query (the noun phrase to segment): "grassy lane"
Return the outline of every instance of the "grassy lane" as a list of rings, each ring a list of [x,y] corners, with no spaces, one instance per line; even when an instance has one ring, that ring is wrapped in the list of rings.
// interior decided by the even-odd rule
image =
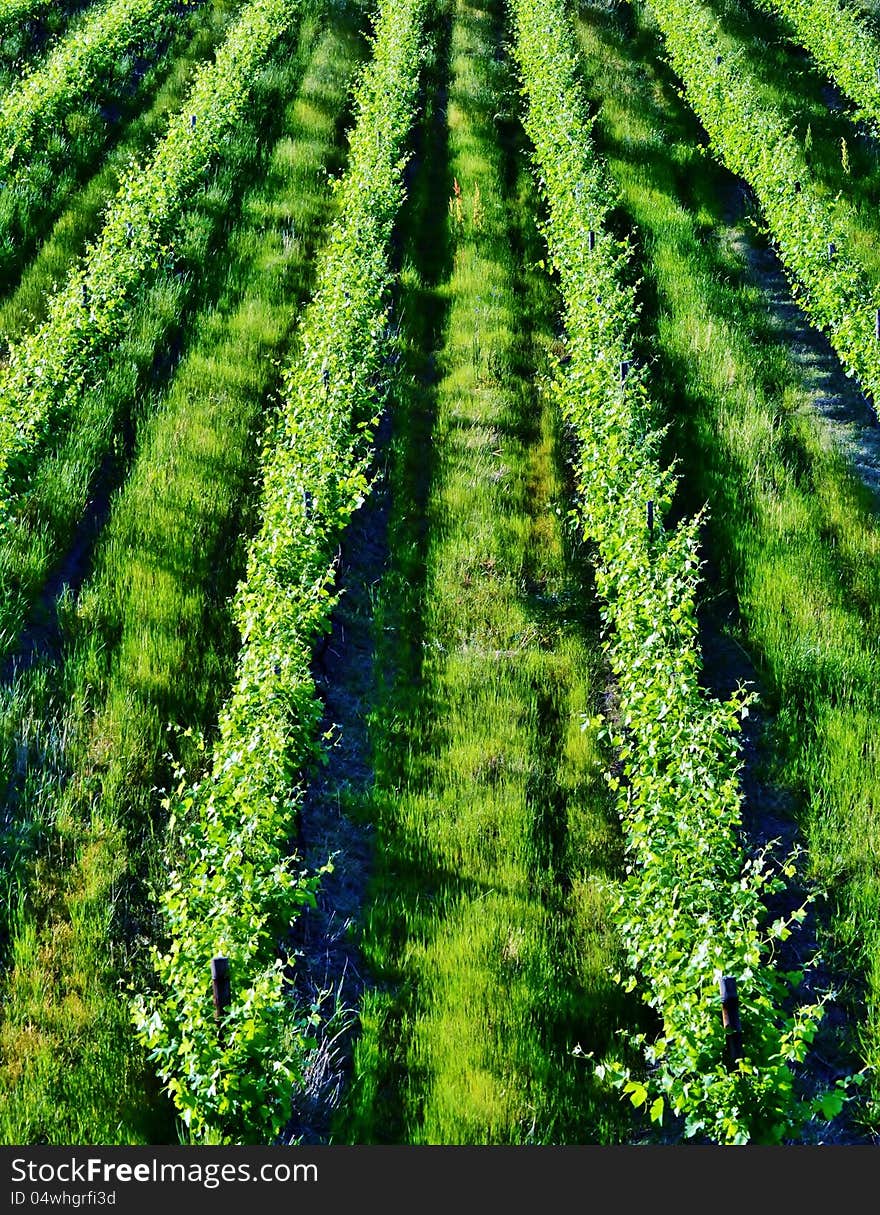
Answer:
[[[94,1],[91,0],[26,0],[19,3],[10,3],[0,6],[0,91],[7,89],[23,65],[28,65],[48,50],[52,43],[66,31],[79,13]]]
[[[71,195],[85,184],[122,135],[127,124],[149,105],[173,58],[184,49],[203,20],[198,12],[202,0],[104,0],[85,13],[48,56],[0,98],[0,291],[9,292]]]
[[[652,0],[652,11],[662,31],[665,51],[686,86],[687,99],[707,131],[712,151],[730,169],[745,179],[754,191],[792,285],[791,290],[815,325],[825,332],[846,367],[871,397],[880,397],[880,352],[875,331],[877,289],[871,263],[875,242],[868,237],[860,218],[812,172],[784,110],[769,103],[751,64],[748,48],[729,36],[710,7],[678,0]]]
[[[863,17],[856,8],[840,0],[755,0],[759,9],[778,19],[783,30],[794,45],[807,50],[818,67],[849,101],[853,118],[862,122],[864,129],[880,135],[880,79],[877,74],[877,63],[880,58],[880,39],[876,25]]]
[[[793,791],[800,806],[800,824],[809,850],[808,876],[827,891],[835,925],[827,953],[839,948],[854,979],[839,999],[860,1026],[860,1040],[836,1044],[875,1066],[878,1060],[880,941],[874,911],[880,888],[880,845],[873,808],[880,795],[876,638],[880,629],[880,532],[871,495],[855,479],[812,413],[807,388],[776,330],[762,290],[750,282],[743,256],[726,226],[732,179],[700,152],[701,131],[679,97],[674,78],[658,61],[658,34],[643,6],[636,7],[637,23],[598,6],[583,6],[578,29],[588,91],[601,106],[597,134],[643,247],[648,315],[656,327],[657,387],[663,390],[674,426],[670,451],[685,458],[682,508],[690,511],[708,499],[710,510],[705,554],[722,585],[735,593],[740,617],[735,634],[755,660],[769,691],[768,707],[774,711],[775,777]]]
[[[169,1108],[159,1100],[130,1037],[128,1001],[116,981],[137,972],[142,946],[153,930],[145,899],[151,880],[160,881],[154,833],[162,815],[157,785],[172,779],[171,764],[182,757],[196,771],[198,746],[167,733],[169,719],[190,731],[210,727],[231,677],[235,643],[228,600],[243,569],[242,531],[251,529],[252,467],[263,416],[297,312],[309,289],[315,244],[332,208],[326,173],[338,169],[340,126],[353,70],[363,52],[354,13],[342,10],[316,45],[302,86],[280,114],[281,133],[265,166],[265,177],[247,193],[224,257],[225,283],[218,303],[195,316],[188,352],[158,410],[142,426],[135,469],[115,501],[89,583],[64,619],[68,659],[61,671],[35,667],[27,679],[39,713],[57,721],[52,758],[28,750],[16,785],[22,829],[42,841],[26,875],[28,896],[20,902],[0,1031],[0,1142],[157,1142],[171,1134]]]
[[[315,645],[330,628],[343,534],[368,493],[376,427],[386,408],[394,361],[389,296],[396,277],[391,261],[424,57],[425,0],[382,0],[375,13],[370,59],[356,84],[346,169],[336,189],[339,212],[317,263],[314,293],[298,327],[295,350],[284,368],[278,413],[261,452],[259,526],[248,545],[247,574],[236,590],[232,614],[241,636],[234,684],[220,714],[208,775],[174,796],[167,852],[168,875],[159,903],[166,939],[152,955],[156,986],[138,994],[133,1011],[136,1025],[197,1142],[263,1142],[282,1132],[318,1047],[310,1031],[314,1014],[293,988],[299,964],[285,937],[311,904],[326,864],[315,873],[303,868],[297,822],[307,777],[325,752],[313,663]],[[206,967],[218,949],[228,956],[233,988],[221,1038],[205,995]]]
[[[387,673],[375,713],[377,850],[372,899],[360,940],[377,984],[363,1004],[353,1086],[335,1137],[350,1142],[487,1143],[594,1142],[622,1136],[621,1112],[597,1101],[589,1069],[570,1054],[576,1045],[601,1051],[622,1014],[607,971],[616,954],[599,879],[616,872],[621,843],[600,775],[600,760],[579,724],[602,690],[590,591],[573,568],[564,533],[560,443],[553,414],[535,384],[550,344],[555,298],[530,266],[540,257],[533,190],[514,148],[509,67],[499,57],[503,10],[461,0],[454,9],[448,56],[448,105],[439,80],[425,161],[408,218],[403,302],[410,387],[395,404],[389,569],[377,607],[378,667]]]
[[[226,271],[221,252],[238,215],[245,187],[260,180],[278,128],[278,117],[285,98],[296,87],[308,47],[307,40],[297,48],[297,35],[292,29],[284,38],[285,53],[261,67],[249,84],[251,99],[248,111],[224,141],[216,160],[179,202],[167,239],[175,254],[172,264],[148,269],[134,287],[129,326],[120,327],[118,342],[104,353],[106,371],[101,375],[97,358],[89,365],[86,381],[67,393],[68,417],[45,429],[35,446],[44,452],[12,501],[14,524],[0,535],[0,651],[7,659],[6,667],[27,657],[51,618],[53,594],[70,576],[65,571],[68,564],[82,565],[82,554],[101,521],[107,496],[126,474],[137,425],[154,409],[157,397],[190,341],[192,319],[200,306],[210,306],[221,289]],[[56,295],[49,322],[32,337],[35,349],[53,348],[47,333],[65,332]],[[38,395],[39,379],[34,379],[23,394],[24,405]],[[90,264],[97,258],[107,233],[106,223],[96,245],[90,247]],[[122,309],[115,300],[114,316]]]
[[[807,52],[791,43],[785,22],[750,0],[712,0],[710,7],[720,21],[731,49],[741,48],[748,57],[750,71],[767,105],[783,113],[803,149],[804,174],[819,182],[827,199],[832,200],[840,195],[835,212],[845,227],[853,252],[866,267],[874,280],[880,272],[880,245],[876,203],[880,180],[880,164],[874,140],[865,139],[865,125],[852,123],[849,106],[843,98],[841,106],[831,102],[826,73],[816,65]]]
[[[143,100],[146,108],[127,123],[117,144],[110,150],[99,168],[73,196],[41,244],[33,260],[27,264],[15,288],[0,303],[0,332],[7,340],[17,340],[45,320],[51,295],[66,278],[75,260],[99,231],[105,210],[117,191],[125,168],[133,157],[144,157],[153,143],[164,133],[170,116],[180,109],[188,93],[196,67],[210,58],[221,41],[237,7],[237,0],[214,0],[197,8],[192,19],[196,31],[179,53],[163,61],[163,71],[157,75],[157,90],[146,93]]]
[[[7,50],[7,40],[18,39],[22,44],[26,39],[51,37],[60,33],[74,14],[93,0],[4,0],[0,5],[0,36],[5,54]]]

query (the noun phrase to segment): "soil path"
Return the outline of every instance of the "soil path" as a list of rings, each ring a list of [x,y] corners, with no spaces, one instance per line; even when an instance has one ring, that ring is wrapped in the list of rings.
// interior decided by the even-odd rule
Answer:
[[[798,369],[803,389],[799,408],[819,419],[826,437],[847,457],[860,479],[873,490],[880,508],[880,427],[874,410],[855,380],[846,375],[826,335],[812,326],[793,298],[782,264],[771,246],[750,239],[745,226],[746,217],[758,213],[751,187],[737,179],[724,200],[726,229],[720,234],[742,257],[748,279],[762,291],[776,331]],[[700,619],[703,682],[714,697],[728,697],[741,682],[752,688],[759,698],[742,731],[743,836],[750,857],[764,850],[779,862],[802,844],[796,821],[796,797],[772,781],[773,717],[766,705],[765,689],[749,654],[735,641],[737,606],[729,599],[716,599],[702,608]],[[802,1089],[812,1095],[833,1088],[836,1081],[858,1070],[858,1057],[852,1041],[853,1027],[842,1003],[832,997],[806,1066],[798,1077]],[[810,904],[806,919],[778,949],[777,966],[798,971],[820,948],[823,918],[822,905]],[[801,1003],[820,998],[825,992],[839,992],[846,982],[821,958],[807,970],[797,996]],[[820,1127],[811,1141],[835,1144],[863,1144],[880,1142],[857,1127],[847,1111]],[[788,915],[806,900],[808,888],[801,857],[796,877],[783,894],[768,901],[772,917]]]
[[[390,490],[384,465],[392,425],[387,411],[377,432],[378,470],[371,494],[354,517],[340,550],[336,585],[341,594],[326,642],[318,645],[313,668],[317,690],[326,704],[320,732],[332,731],[327,762],[311,782],[299,813],[298,850],[308,871],[315,871],[333,857],[333,870],[322,881],[317,908],[299,916],[291,941],[301,953],[297,965],[297,991],[302,1001],[319,1003],[325,1020],[317,1032],[320,1048],[313,1053],[306,1081],[295,1103],[293,1117],[283,1136],[285,1141],[315,1144],[328,1142],[332,1120],[350,1075],[352,1042],[365,981],[354,931],[365,897],[370,872],[374,830],[372,824],[352,815],[351,808],[369,805],[373,779],[368,718],[373,698],[375,656],[373,598],[386,567]]]
[[[758,245],[746,235],[744,224],[747,215],[755,213],[758,208],[751,190],[743,181],[736,181],[725,201],[725,219],[729,227],[724,236],[744,261],[749,277],[763,292],[780,338],[786,345],[799,371],[804,388],[801,408],[814,414],[822,423],[826,435],[849,460],[860,479],[873,490],[880,508],[880,426],[877,415],[855,379],[847,376],[827,337],[810,323],[794,300],[782,265],[773,248],[765,244]]]

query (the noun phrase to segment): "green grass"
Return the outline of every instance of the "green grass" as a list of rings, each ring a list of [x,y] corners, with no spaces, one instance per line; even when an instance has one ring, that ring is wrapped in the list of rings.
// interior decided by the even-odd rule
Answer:
[[[782,112],[803,147],[803,172],[820,184],[830,203],[839,197],[835,211],[848,237],[852,253],[864,266],[873,281],[880,273],[880,228],[877,218],[876,198],[880,182],[880,163],[874,146],[847,116],[847,109],[836,111],[829,108],[825,95],[826,77],[805,52],[794,46],[786,36],[784,23],[752,5],[748,0],[713,0],[706,6],[716,14],[731,48],[737,46],[746,52],[753,79],[767,106]]]
[[[627,1104],[610,1103],[576,1048],[603,1054],[621,1024],[646,1023],[648,1014],[610,981],[620,954],[608,911],[623,860],[620,831],[602,774],[609,761],[580,723],[611,695],[587,556],[568,524],[567,436],[540,386],[556,344],[559,302],[541,271],[540,205],[525,161],[499,0],[452,0],[442,16],[401,232],[401,363],[391,411],[389,565],[375,596],[376,680],[369,706],[376,784],[345,809],[376,823],[377,848],[359,940],[369,972],[350,1086],[332,1132],[336,1143],[608,1143],[633,1138]],[[173,1113],[132,1038],[124,983],[141,975],[145,946],[156,934],[151,891],[162,883],[163,798],[183,770],[197,776],[232,674],[237,640],[228,609],[253,524],[255,452],[333,197],[325,174],[340,169],[339,136],[351,72],[364,51],[352,13],[334,11],[327,31],[308,21],[297,52],[266,71],[252,123],[180,221],[187,270],[144,296],[114,374],[55,437],[20,503],[17,532],[0,553],[3,582],[20,596],[5,645],[24,631],[37,656],[0,686],[0,761],[8,823],[0,839],[8,890],[0,1030],[0,1143],[157,1143],[178,1137]],[[880,635],[880,536],[875,505],[811,414],[808,390],[727,227],[732,181],[704,152],[705,137],[678,94],[647,10],[584,6],[577,27],[586,84],[600,111],[597,139],[621,190],[620,231],[634,230],[644,272],[643,355],[655,361],[651,387],[671,421],[666,454],[682,459],[681,513],[708,503],[706,599],[735,597],[734,635],[755,661],[766,689],[773,779],[792,791],[808,853],[806,877],[827,894],[826,952],[849,977],[840,998],[858,1032],[838,1046],[874,1066],[880,1063],[880,828],[880,701],[875,639]],[[879,173],[871,152],[822,106],[818,79],[744,3],[718,5],[731,37],[745,42],[769,98],[811,127],[810,166],[851,216],[854,243],[878,270],[872,199]],[[217,39],[227,3],[218,0],[152,102],[70,206],[0,311],[0,331],[25,333],[95,230],[128,152],[145,150]],[[877,1125],[880,1089],[859,1117]],[[841,166],[840,138],[847,138],[850,175]]]
[[[148,281],[133,305],[130,327],[114,353],[109,371],[83,387],[65,424],[57,425],[45,441],[42,459],[14,499],[15,525],[0,544],[0,654],[14,654],[16,641],[25,627],[44,629],[53,607],[42,592],[67,555],[84,545],[94,514],[100,514],[102,501],[125,478],[138,425],[148,418],[192,335],[192,319],[198,307],[215,300],[227,273],[221,252],[238,215],[244,189],[262,178],[282,102],[302,64],[302,47],[297,53],[294,39],[285,43],[290,62],[279,56],[254,80],[252,106],[201,185],[184,204],[171,239],[176,255],[174,268]]]
[[[236,10],[235,0],[213,0],[197,9],[194,17],[195,30],[188,44],[163,61],[163,71],[157,75],[156,89],[144,95],[144,110],[131,118],[95,173],[68,200],[64,210],[40,244],[35,256],[26,265],[15,287],[0,301],[0,334],[9,339],[17,339],[38,326],[45,318],[51,293],[64,282],[71,267],[100,228],[105,210],[117,191],[121,176],[132,157],[143,157],[166,128],[169,117],[181,107],[187,95],[196,66],[211,58]]]
[[[635,222],[645,276],[645,339],[657,360],[654,382],[672,422],[669,453],[683,458],[682,510],[692,510],[708,500],[710,511],[704,553],[717,594],[734,593],[739,613],[735,634],[754,659],[767,690],[767,708],[773,713],[774,777],[794,793],[808,853],[808,877],[827,893],[834,935],[825,944],[850,977],[841,997],[859,1031],[861,1059],[877,1064],[880,942],[874,909],[880,888],[880,857],[874,811],[880,789],[875,739],[878,730],[877,657],[880,531],[871,492],[860,485],[813,414],[808,390],[775,327],[764,292],[750,281],[724,219],[731,178],[699,151],[700,131],[659,59],[657,34],[644,7],[637,7],[635,25],[598,7],[583,6],[578,28],[588,91],[601,106],[597,134],[621,193],[623,222]]]
[[[535,266],[542,252],[535,225],[537,202],[509,110],[510,68],[494,56],[503,34],[501,6],[462,2],[455,4],[450,39],[436,66],[424,157],[405,224],[402,301],[406,354],[402,385],[393,406],[391,565],[378,596],[376,623],[380,679],[373,716],[376,774],[373,804],[360,810],[377,816],[376,863],[360,941],[375,982],[363,1004],[353,1083],[334,1134],[336,1141],[432,1144],[598,1142],[622,1137],[626,1118],[599,1095],[577,1048],[603,1050],[624,1010],[607,972],[617,956],[602,880],[618,873],[621,839],[600,773],[603,761],[579,723],[603,691],[593,602],[583,553],[573,552],[562,521],[566,501],[558,423],[537,382],[553,342],[554,294]],[[448,73],[448,107],[438,103]]]
[[[77,17],[92,0],[57,0],[38,15],[23,19],[19,16],[7,21],[0,30],[0,91],[7,89],[24,67],[28,67],[44,55],[54,42],[76,23]]]
[[[157,409],[142,419],[132,474],[114,500],[89,581],[77,601],[60,605],[67,658],[61,670],[35,668],[28,680],[43,717],[54,709],[57,781],[48,778],[45,754],[32,756],[43,786],[26,761],[18,778],[22,807],[32,824],[30,852],[18,865],[24,897],[17,904],[0,1037],[0,1142],[166,1142],[177,1135],[172,1116],[131,1036],[127,995],[116,984],[140,972],[145,941],[152,935],[149,884],[163,879],[157,868],[163,825],[161,785],[174,780],[174,764],[182,758],[196,770],[200,751],[186,731],[210,730],[232,676],[236,639],[228,615],[228,600],[240,575],[255,489],[251,477],[261,425],[296,316],[309,290],[314,249],[333,206],[325,172],[338,170],[340,126],[352,72],[363,51],[353,12],[342,11],[316,44],[301,89],[292,88],[300,69],[296,54],[275,67],[281,97],[290,96],[275,119],[276,137],[260,180],[249,188],[224,253],[221,296],[191,320],[187,352]],[[318,32],[313,20],[302,37],[301,54],[308,50]],[[167,727],[171,719],[183,733],[179,739]]]
[[[4,181],[3,238],[0,244],[0,293],[6,295],[15,289],[23,270],[37,252],[49,229],[74,196],[80,193],[124,136],[129,123],[142,121],[143,114],[151,108],[168,75],[170,65],[180,54],[190,54],[193,35],[211,38],[211,26],[228,17],[237,5],[233,0],[209,0],[181,13],[170,35],[152,49],[151,59],[141,60],[133,54],[128,64],[116,68],[117,77],[108,79],[105,88],[72,104],[60,130],[50,129],[47,137],[38,144],[24,169],[7,169]]]

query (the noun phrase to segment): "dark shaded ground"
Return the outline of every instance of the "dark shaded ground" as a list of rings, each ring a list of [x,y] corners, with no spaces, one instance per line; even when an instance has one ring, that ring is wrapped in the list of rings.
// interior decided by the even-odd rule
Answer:
[[[847,376],[827,337],[811,325],[792,297],[784,270],[774,250],[767,245],[757,244],[746,236],[744,218],[758,210],[751,191],[745,183],[737,181],[726,201],[726,216],[729,226],[726,238],[745,262],[749,276],[763,291],[780,338],[787,347],[800,373],[804,387],[803,408],[822,420],[825,435],[849,460],[859,478],[875,492],[880,507],[880,426],[873,408],[855,380]]]
[[[772,781],[772,712],[766,707],[760,677],[746,652],[735,639],[736,615],[734,603],[716,600],[704,606],[700,614],[700,644],[703,657],[702,683],[713,697],[728,698],[741,683],[759,695],[743,724],[741,740],[742,839],[746,856],[753,857],[765,850],[773,869],[803,845],[795,818],[796,800],[790,792]],[[795,1071],[799,1091],[810,1098],[833,1089],[837,1081],[859,1070],[860,1065],[846,1004],[858,998],[851,975],[839,972],[820,950],[825,920],[823,904],[814,902],[807,905],[807,916],[786,942],[778,943],[773,965],[780,971],[801,971],[812,958],[818,959],[804,971],[804,980],[793,994],[796,1004],[810,1004],[833,992],[825,1007],[825,1015],[804,1067]],[[867,1144],[879,1142],[859,1129],[847,1108],[833,1121],[814,1124],[800,1143]],[[796,861],[796,874],[781,894],[768,897],[768,924],[780,916],[786,917],[808,900],[808,885],[804,877],[804,855]]]
[[[327,1143],[331,1123],[349,1076],[357,1013],[365,983],[353,931],[364,903],[371,862],[373,829],[361,816],[351,816],[348,809],[370,802],[373,777],[367,719],[372,705],[374,666],[373,599],[387,562],[387,528],[390,503],[385,467],[378,469],[373,490],[353,519],[340,550],[337,581],[341,594],[326,643],[319,644],[313,665],[316,686],[326,705],[320,731],[334,731],[327,762],[310,784],[299,817],[298,850],[308,871],[315,871],[333,856],[334,871],[323,879],[317,910],[306,910],[298,919],[288,944],[302,953],[296,964],[297,996],[306,1003],[320,1000],[325,1021],[317,1032],[319,1046],[312,1056],[305,1085],[296,1098],[292,1119],[282,1136],[284,1142]],[[388,450],[390,418],[387,412],[376,435],[380,462]]]
[[[801,408],[819,419],[827,439],[847,457],[860,479],[876,493],[880,504],[880,427],[873,409],[854,379],[847,377],[827,337],[811,325],[792,297],[785,273],[773,248],[748,237],[745,218],[758,210],[747,183],[735,181],[727,201],[726,216],[729,227],[723,235],[743,258],[748,278],[763,291],[776,331],[798,367],[804,389]],[[764,849],[779,863],[803,844],[796,822],[796,796],[773,782],[772,716],[759,675],[747,651],[737,642],[737,611],[732,599],[707,599],[700,611],[700,642],[703,659],[702,682],[713,696],[727,698],[742,683],[756,692],[758,699],[742,726],[743,843],[750,857]],[[809,1003],[832,991],[817,1038],[797,1081],[802,1092],[811,1095],[826,1091],[860,1066],[847,1005],[860,1001],[851,974],[839,972],[820,950],[826,921],[821,902],[809,903],[806,918],[778,948],[775,963],[780,970],[800,970],[819,951],[817,964],[810,966],[796,995],[798,1003]],[[879,1142],[856,1126],[847,1108],[836,1120],[815,1126],[802,1142],[834,1144],[867,1144]],[[786,916],[806,901],[808,890],[801,857],[795,877],[783,893],[768,900],[769,917]],[[706,583],[713,584],[710,570]]]

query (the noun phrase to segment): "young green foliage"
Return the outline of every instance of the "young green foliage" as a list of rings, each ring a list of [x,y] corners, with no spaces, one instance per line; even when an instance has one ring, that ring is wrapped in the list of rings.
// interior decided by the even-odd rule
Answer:
[[[792,292],[813,323],[825,331],[848,373],[857,377],[866,393],[880,400],[880,345],[875,334],[880,291],[853,247],[831,201],[812,178],[795,135],[782,113],[771,105],[756,84],[745,52],[725,41],[718,19],[709,8],[682,0],[650,0],[673,66],[684,83],[686,96],[709,135],[712,147],[729,170],[745,179],[754,188],[781,259],[792,282]]]
[[[773,941],[790,930],[783,921],[764,929],[762,898],[785,885],[760,858],[745,860],[738,839],[741,815],[737,735],[750,698],[739,692],[724,703],[709,701],[700,688],[695,596],[699,580],[698,517],[669,530],[662,525],[676,485],[672,471],[660,467],[658,421],[646,391],[644,369],[632,365],[637,293],[625,278],[631,249],[611,235],[607,218],[616,200],[591,139],[564,11],[554,0],[519,0],[512,5],[519,63],[527,105],[525,123],[536,150],[536,170],[548,207],[545,236],[564,299],[571,364],[558,369],[554,389],[577,443],[578,520],[596,549],[596,580],[609,630],[606,651],[617,682],[619,713],[605,728],[623,770],[610,776],[627,838],[628,872],[617,907],[619,929],[627,951],[628,987],[642,986],[645,1000],[660,1016],[661,1030],[654,1042],[636,1034],[651,1074],[637,1080],[626,1066],[605,1062],[597,1071],[658,1122],[667,1108],[684,1119],[685,1136],[702,1135],[721,1143],[778,1142],[800,1130],[813,1108],[795,1093],[791,1065],[802,1060],[823,1011],[818,1004],[785,1011],[790,981],[769,966]],[[737,978],[746,1031],[744,1056],[728,1070],[717,983],[723,974]]]
[[[7,526],[9,498],[17,481],[31,470],[42,438],[62,421],[85,390],[105,373],[127,332],[134,301],[160,270],[173,263],[174,253],[167,241],[181,206],[235,129],[237,120],[247,104],[253,75],[274,41],[293,19],[299,0],[252,0],[241,14],[212,63],[200,66],[184,109],[173,117],[148,166],[135,166],[124,176],[97,241],[89,247],[83,266],[72,270],[65,285],[53,297],[46,320],[36,331],[11,344],[7,363],[0,374],[0,527]]]
[[[179,789],[172,806],[172,873],[161,905],[171,947],[153,954],[160,993],[134,1001],[136,1026],[194,1139],[261,1142],[277,1133],[289,1116],[291,1091],[301,1078],[314,1011],[294,1008],[287,970],[293,959],[279,956],[277,941],[314,894],[321,873],[305,873],[288,843],[295,832],[300,773],[322,753],[317,731],[321,708],[310,672],[311,644],[329,626],[335,549],[340,533],[366,494],[372,434],[387,386],[389,253],[392,229],[403,195],[402,170],[416,102],[425,7],[423,0],[387,0],[378,13],[371,61],[358,87],[348,170],[340,186],[340,213],[319,266],[315,296],[303,320],[298,355],[285,374],[281,413],[263,453],[262,520],[234,606],[242,641],[236,686],[222,714],[210,777],[197,786]],[[210,960],[218,952],[229,957],[233,999],[218,1036],[210,993]]]
[[[811,53],[817,63],[858,107],[853,117],[867,120],[875,134],[880,132],[880,32],[872,19],[853,5],[836,0],[756,0],[757,5],[772,16],[781,15],[791,29],[795,39]]]

